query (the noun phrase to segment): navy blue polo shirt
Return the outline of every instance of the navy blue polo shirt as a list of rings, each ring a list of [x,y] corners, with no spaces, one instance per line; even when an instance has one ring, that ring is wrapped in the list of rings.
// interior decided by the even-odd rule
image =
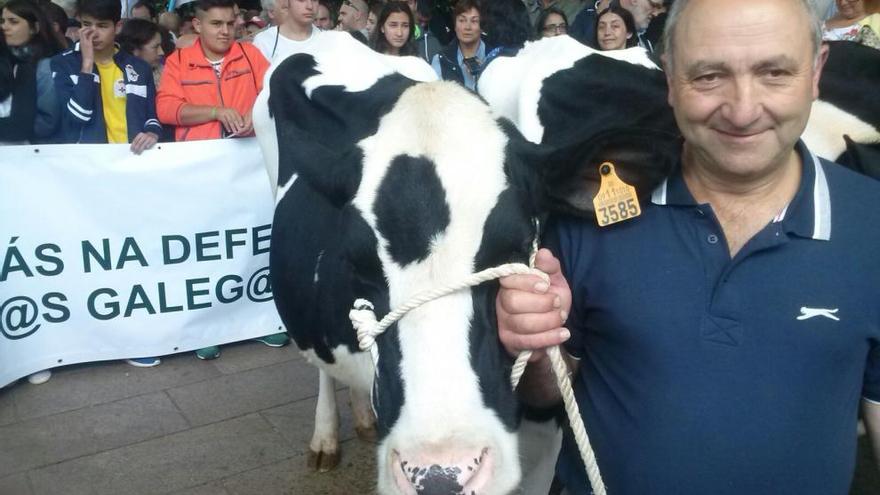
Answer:
[[[861,398],[880,401],[880,184],[812,155],[803,144],[797,144],[803,165],[802,182],[790,205],[731,258],[720,226],[709,204],[696,204],[679,171],[654,192],[639,218],[602,229],[593,221],[560,219],[548,242],[561,261],[575,298],[568,325],[572,332],[567,351],[581,359],[575,392],[610,495],[761,495],[831,495],[848,493],[855,463],[857,410]],[[586,475],[571,436],[565,438],[557,472],[572,494],[588,493]]]

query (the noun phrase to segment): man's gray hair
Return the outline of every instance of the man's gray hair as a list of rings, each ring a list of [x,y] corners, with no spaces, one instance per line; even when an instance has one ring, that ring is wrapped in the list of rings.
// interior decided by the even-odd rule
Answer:
[[[690,0],[675,0],[668,14],[663,35],[663,49],[666,54],[668,64],[672,66],[673,52],[672,48],[674,41],[676,29],[682,13],[692,1]],[[815,2],[823,0],[798,0],[807,13],[810,22],[811,36],[813,44],[814,57],[818,57],[820,47],[822,42],[823,22],[821,18],[817,13]]]
[[[276,3],[276,0],[260,0],[260,3],[263,10],[267,12],[274,8]]]

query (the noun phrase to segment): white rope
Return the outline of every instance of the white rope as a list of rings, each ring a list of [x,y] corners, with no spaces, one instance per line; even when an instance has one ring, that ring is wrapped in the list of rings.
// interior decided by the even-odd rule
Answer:
[[[540,276],[545,282],[549,282],[549,277],[543,272],[534,268],[534,260],[537,253],[537,239],[535,239],[528,266],[521,263],[509,263],[475,273],[456,283],[417,294],[406,302],[383,317],[381,321],[377,321],[372,302],[357,298],[349,315],[358,338],[360,349],[371,353],[375,369],[378,369],[378,353],[375,338],[410,311],[427,302],[482,283],[515,274],[530,274]],[[564,404],[578,449],[587,471],[587,475],[595,495],[606,495],[606,490],[577,403],[574,397],[567,366],[562,356],[560,346],[553,346],[546,349]],[[524,349],[517,357],[511,371],[511,388],[516,388],[525,370],[532,352]]]

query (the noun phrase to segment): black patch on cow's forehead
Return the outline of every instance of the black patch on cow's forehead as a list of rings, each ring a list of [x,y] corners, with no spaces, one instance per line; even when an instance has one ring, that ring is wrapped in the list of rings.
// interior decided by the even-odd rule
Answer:
[[[436,170],[435,164],[427,158],[399,155],[392,160],[378,189],[373,208],[377,221],[377,229],[388,242],[388,251],[394,262],[402,266],[418,261],[424,261],[429,255],[431,241],[448,227],[450,220],[450,209],[447,203],[445,191]]]
[[[853,115],[876,128],[880,128],[880,100],[877,96],[877,85],[880,80],[880,51],[872,48],[848,41],[828,42],[830,52],[819,85],[821,101],[825,101]]]

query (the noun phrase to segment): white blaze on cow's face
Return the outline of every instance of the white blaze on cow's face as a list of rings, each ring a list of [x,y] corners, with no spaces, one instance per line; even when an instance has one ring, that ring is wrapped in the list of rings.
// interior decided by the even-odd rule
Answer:
[[[415,86],[405,91],[392,110],[381,119],[378,132],[358,143],[363,153],[362,179],[353,203],[377,237],[379,257],[387,280],[390,307],[397,307],[416,293],[459,281],[474,271],[474,263],[483,240],[486,221],[508,183],[504,173],[506,137],[485,106],[477,98],[453,83],[441,82]],[[383,493],[416,493],[412,480],[418,485],[426,477],[446,478],[465,493],[506,494],[518,484],[520,473],[516,437],[484,401],[479,378],[470,359],[470,336],[474,306],[472,291],[462,291],[428,303],[406,315],[397,325],[400,353],[399,372],[404,386],[398,419],[379,446],[379,490]],[[414,235],[411,226],[393,223],[395,218],[405,223],[411,217],[429,230]],[[419,188],[418,197],[407,196],[411,187]],[[379,387],[387,379],[379,374]]]

